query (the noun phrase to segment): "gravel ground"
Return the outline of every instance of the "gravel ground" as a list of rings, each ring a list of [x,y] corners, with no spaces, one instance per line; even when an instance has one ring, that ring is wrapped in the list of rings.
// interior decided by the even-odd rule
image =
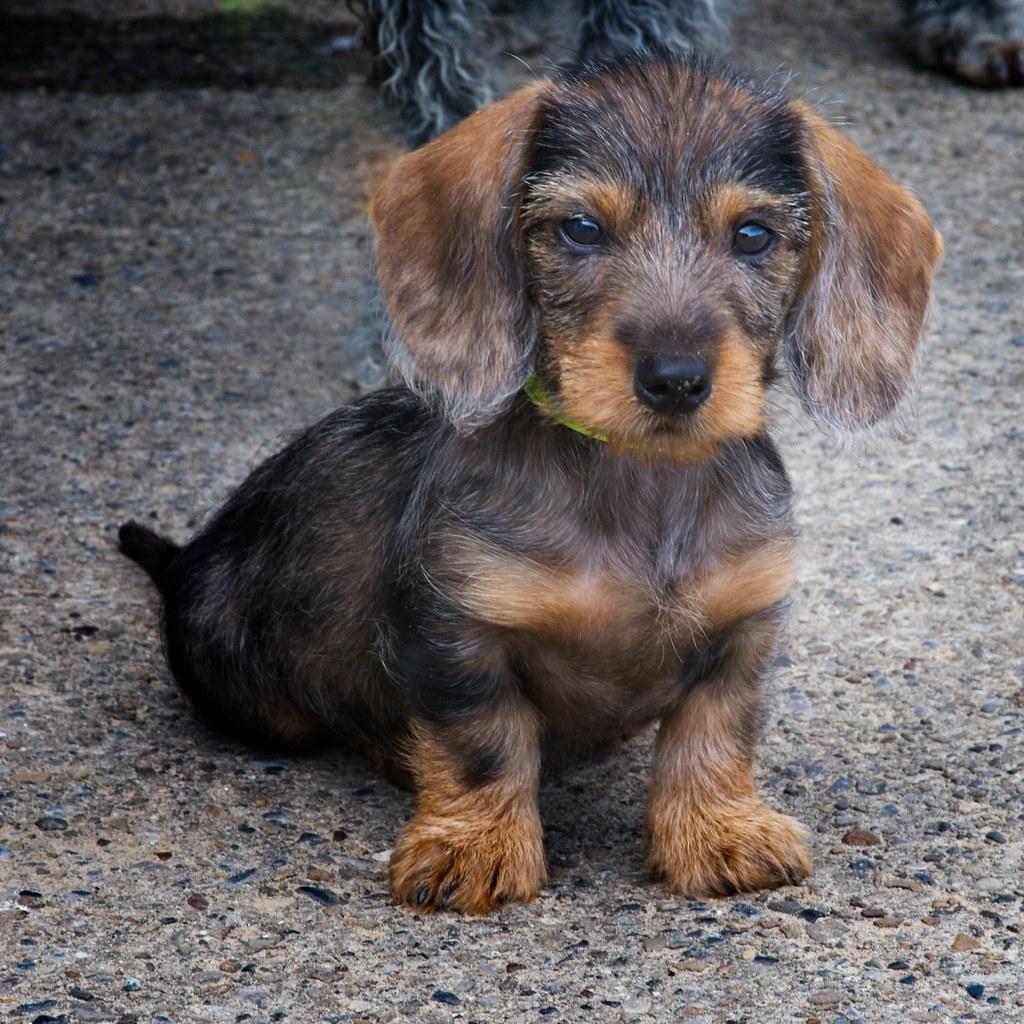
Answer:
[[[706,903],[675,899],[644,878],[639,828],[651,736],[611,757],[548,780],[542,797],[552,881],[538,901],[482,920],[415,916],[389,903],[385,856],[412,802],[340,752],[295,760],[257,756],[204,730],[171,684],[160,657],[151,587],[113,548],[115,525],[135,514],[182,536],[288,433],[379,380],[363,191],[375,160],[397,140],[394,122],[363,83],[364,59],[326,46],[352,25],[299,22],[289,13],[255,23],[256,40],[224,21],[183,21],[206,11],[202,3],[123,3],[117,25],[7,20],[0,91],[0,1018],[29,1022],[384,1021],[1016,1021],[1024,1014],[1020,937],[1024,906],[1022,448],[1024,101],[1021,94],[973,91],[908,67],[896,41],[889,3],[761,2],[737,27],[734,59],[745,68],[797,69],[793,90],[848,121],[850,135],[922,197],[947,240],[912,439],[844,454],[781,402],[777,429],[793,473],[803,531],[800,585],[758,773],[770,801],[810,826],[818,873],[803,887]],[[97,2],[7,4],[8,12],[38,19],[67,7],[95,14]]]

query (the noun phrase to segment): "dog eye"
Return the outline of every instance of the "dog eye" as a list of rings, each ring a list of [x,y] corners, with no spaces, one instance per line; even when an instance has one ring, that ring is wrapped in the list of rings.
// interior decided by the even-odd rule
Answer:
[[[751,221],[743,224],[737,229],[734,235],[732,244],[734,252],[744,255],[754,255],[765,251],[771,243],[775,237],[773,232],[759,223]]]
[[[600,225],[591,217],[584,215],[579,215],[563,220],[560,226],[562,234],[568,241],[577,246],[592,247],[601,243],[604,238],[604,232]]]

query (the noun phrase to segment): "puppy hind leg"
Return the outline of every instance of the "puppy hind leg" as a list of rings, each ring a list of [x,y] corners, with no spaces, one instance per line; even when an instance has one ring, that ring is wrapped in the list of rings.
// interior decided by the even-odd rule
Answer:
[[[590,61],[611,60],[635,52],[667,51],[681,55],[692,50],[703,51],[718,49],[727,39],[732,0],[585,0],[578,39],[578,53],[581,60]]]

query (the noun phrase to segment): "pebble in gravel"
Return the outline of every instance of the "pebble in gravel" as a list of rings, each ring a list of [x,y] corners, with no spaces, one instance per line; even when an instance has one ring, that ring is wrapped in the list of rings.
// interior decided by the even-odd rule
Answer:
[[[871,796],[880,795],[886,791],[887,785],[882,779],[860,779],[855,786],[858,793]]]
[[[644,1014],[648,1012],[651,1006],[650,1000],[643,997],[635,997],[624,1000],[622,1004],[622,1010],[628,1014]]]
[[[853,828],[846,833],[842,838],[842,843],[851,846],[863,847],[880,845],[881,839],[873,832],[860,828]]]
[[[297,887],[297,892],[305,895],[324,906],[334,906],[340,903],[341,899],[337,894],[330,890],[321,886],[304,885]]]
[[[797,916],[804,921],[813,922],[828,916],[828,912],[812,907],[801,909]]]
[[[846,994],[843,990],[837,989],[824,989],[811,994],[808,998],[808,1003],[817,1008],[830,1008],[838,1005],[846,998]]]
[[[46,1010],[54,1007],[58,1004],[55,999],[45,999],[37,1002],[20,1004],[17,1008],[18,1014],[27,1014],[42,1010]]]
[[[814,941],[826,945],[840,942],[846,936],[847,926],[840,919],[827,917],[805,925],[807,935]]]
[[[746,903],[738,902],[731,907],[733,912],[747,918],[751,918],[759,916],[761,912],[758,908]]]
[[[42,831],[56,831],[68,829],[68,824],[66,820],[62,818],[54,816],[45,816],[36,820],[35,825]]]
[[[790,898],[785,900],[769,900],[767,905],[770,910],[790,915],[797,915],[805,908],[797,901]]]

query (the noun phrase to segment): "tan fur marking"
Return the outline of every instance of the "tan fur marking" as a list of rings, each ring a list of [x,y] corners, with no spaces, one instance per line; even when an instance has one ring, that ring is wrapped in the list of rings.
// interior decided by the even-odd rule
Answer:
[[[728,556],[698,578],[679,585],[674,614],[665,619],[655,595],[630,582],[596,572],[588,573],[575,567],[546,564],[505,552],[468,537],[456,538],[445,552],[445,561],[456,577],[450,587],[452,598],[478,621],[543,637],[575,642],[605,642],[619,636],[626,644],[637,642],[636,627],[645,628],[658,617],[663,627],[694,642],[768,608],[785,598],[793,579],[793,548],[790,540],[769,541],[757,548]]]
[[[704,229],[710,234],[716,234],[738,225],[744,217],[756,210],[774,209],[785,210],[786,204],[778,195],[762,190],[733,183],[725,183],[715,187],[699,210]]]
[[[761,377],[761,360],[742,340],[726,335],[719,347],[713,370],[711,396],[696,414],[696,428],[716,444],[729,439],[752,436],[763,427],[765,395]]]
[[[481,543],[472,537],[458,538],[446,551],[446,562],[456,574],[451,596],[470,614],[480,621],[499,627],[524,631],[537,636],[575,641],[601,637],[651,613],[651,598],[635,585],[597,573],[589,574],[574,567],[547,564],[508,553]]]
[[[636,192],[612,181],[574,177],[567,180],[559,178],[538,183],[530,191],[529,214],[537,219],[563,217],[584,213],[594,216],[605,230],[614,233],[636,227],[637,215],[644,208],[644,199]]]
[[[466,787],[461,759],[453,753],[452,739],[419,722],[412,743],[410,763],[417,791],[417,806],[413,817],[400,836],[392,854],[389,869],[393,894],[399,901],[421,911],[456,910],[469,914],[484,914],[505,903],[533,900],[546,880],[542,834],[537,802],[540,761],[538,740],[539,728],[535,714],[521,701],[502,708],[491,721],[473,724],[482,733],[474,739],[501,745],[505,769],[495,782],[476,787]]]
[[[752,755],[745,737],[751,694],[737,693],[718,681],[698,686],[662,724],[657,739],[653,780],[646,812],[650,869],[675,891],[688,896],[719,895],[796,883],[812,872],[811,861],[804,842],[805,830],[796,820],[768,809],[756,792],[752,769]],[[770,637],[748,650],[749,657],[764,657],[771,646]]]
[[[561,397],[566,415],[594,429],[615,436],[637,418],[637,407],[632,388],[632,366],[630,357],[624,347],[598,329],[592,337],[572,346],[553,342],[559,371]]]
[[[687,583],[681,590],[679,601],[704,633],[710,634],[765,610],[785,598],[793,581],[793,546],[792,541],[781,539],[768,542],[752,550],[728,557],[703,576],[695,585]]]
[[[726,334],[718,348],[713,370],[712,393],[705,405],[695,413],[678,421],[677,430],[658,429],[652,417],[641,407],[634,394],[632,358],[624,347],[599,328],[586,340],[572,345],[551,340],[560,380],[561,413],[593,431],[606,435],[615,451],[654,461],[665,459],[688,464],[712,459],[723,441],[758,434],[764,423],[765,388],[761,381],[761,358],[739,339]]]

